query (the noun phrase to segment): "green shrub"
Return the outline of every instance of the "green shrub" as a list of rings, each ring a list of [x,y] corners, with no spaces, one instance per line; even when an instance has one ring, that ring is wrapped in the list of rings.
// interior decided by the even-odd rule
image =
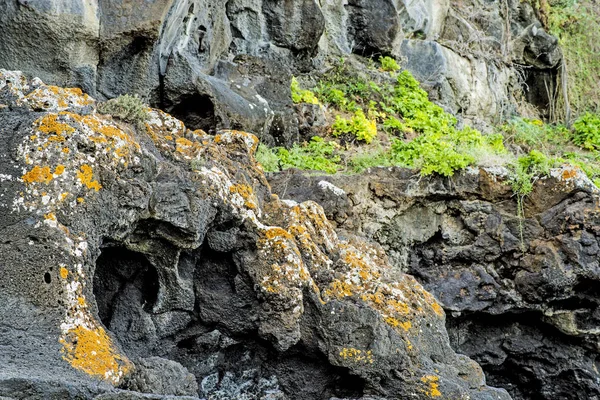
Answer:
[[[292,99],[295,104],[302,103],[306,103],[318,105],[319,101],[313,92],[309,90],[301,89],[299,83],[295,77],[292,77],[291,83],[291,87]]]
[[[549,12],[549,32],[558,37],[562,53],[567,65],[568,77],[568,95],[573,112],[576,116],[588,110],[597,111],[600,107],[600,61],[598,55],[600,51],[600,4],[594,0],[551,0]],[[559,97],[559,105],[564,107],[562,93]]]
[[[283,169],[292,168],[296,168],[304,170],[310,170],[323,171],[329,173],[336,173],[340,168],[340,156],[336,154],[336,144],[330,141],[326,141],[319,137],[313,137],[310,142],[302,145],[295,144],[291,149],[279,148],[275,151]]]
[[[398,71],[401,67],[397,64],[396,60],[388,56],[384,56],[386,57],[380,57],[379,60],[380,61],[382,70],[388,72],[394,72]]]
[[[563,151],[565,147],[569,144],[571,135],[568,129],[561,125],[546,124],[539,120],[533,120],[525,118],[514,118],[503,125],[497,130],[504,135],[508,144],[518,146],[527,152],[534,148],[551,154]]]
[[[343,118],[338,115],[335,122],[332,127],[334,136],[339,136],[345,134],[349,134],[358,140],[366,142],[368,145],[377,135],[377,129],[376,122],[367,118],[362,110],[360,109],[355,112],[353,116],[350,120]]]
[[[494,135],[485,136],[470,127],[466,127],[462,130],[452,130],[447,133],[429,131],[406,143],[396,139],[392,145],[391,154],[393,159],[397,164],[413,168],[420,168],[422,176],[437,173],[444,176],[452,176],[456,171],[476,163],[477,159],[474,155],[476,151],[486,154],[500,154],[505,152],[501,137]]]
[[[137,95],[133,96],[126,94],[99,104],[97,108],[100,113],[107,114],[122,120],[139,126],[145,122],[148,118],[147,106],[143,102]]]
[[[573,141],[575,144],[588,150],[596,150],[600,149],[600,115],[590,113],[586,113],[579,117],[573,125]]]
[[[271,149],[265,145],[261,143],[258,148],[255,154],[256,160],[262,165],[264,172],[274,172],[279,171],[279,158],[275,152]]]
[[[533,190],[533,184],[535,179],[547,175],[550,169],[557,161],[548,157],[539,151],[533,149],[529,154],[519,157],[513,167],[512,175],[510,179],[510,183],[514,192],[521,197],[526,196]]]
[[[350,157],[349,164],[354,172],[359,173],[371,167],[380,167],[393,166],[394,162],[391,157],[389,149],[377,148],[364,151],[360,151]]]

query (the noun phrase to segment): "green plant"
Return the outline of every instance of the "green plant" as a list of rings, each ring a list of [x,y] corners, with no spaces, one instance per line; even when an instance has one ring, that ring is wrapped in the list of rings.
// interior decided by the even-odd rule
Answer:
[[[378,148],[360,151],[350,157],[349,164],[354,172],[359,173],[371,167],[380,167],[393,166],[394,162],[391,157],[389,149],[385,149],[381,147],[376,147]]]
[[[394,72],[398,71],[401,67],[397,64],[396,60],[388,56],[384,56],[386,57],[380,57],[379,60],[382,70],[388,72]]]
[[[337,152],[339,146],[334,142],[325,140],[319,137],[313,137],[310,142],[301,144],[295,144],[289,149],[281,147],[270,148],[260,143],[256,153],[256,159],[262,166],[265,172],[275,172],[291,168],[297,168],[303,170],[308,170],[323,171],[329,173],[335,173],[341,168],[340,163],[341,159]]]
[[[255,155],[257,162],[262,165],[264,172],[274,172],[279,171],[279,158],[276,153],[272,149],[261,143],[260,143],[256,152]]]
[[[354,113],[354,114],[350,120],[343,118],[338,115],[335,122],[332,127],[334,136],[339,136],[344,134],[348,134],[360,141],[365,141],[368,145],[377,135],[377,128],[375,120],[368,120],[361,108]]]
[[[593,0],[551,0],[549,11],[549,32],[558,37],[562,53],[567,66],[566,70],[568,74],[561,78],[566,79],[568,75],[568,97],[575,116],[589,110],[598,112],[600,105],[600,87],[598,83],[600,79],[600,33],[600,4]],[[563,102],[562,96],[558,101]]]
[[[319,101],[318,99],[312,91],[300,88],[299,83],[295,77],[292,77],[291,84],[292,101],[296,104],[301,103],[306,103],[318,105]]]
[[[575,144],[588,150],[596,150],[600,149],[600,115],[594,114],[588,112],[579,117],[573,125],[573,141]]]
[[[148,108],[137,95],[133,96],[126,94],[99,104],[97,108],[100,113],[107,114],[127,122],[135,124],[139,126],[145,122],[148,118]]]
[[[398,118],[391,116],[387,118],[386,118],[383,124],[383,127],[385,131],[392,134],[399,135],[403,134],[407,129],[407,128],[404,123],[401,122]]]

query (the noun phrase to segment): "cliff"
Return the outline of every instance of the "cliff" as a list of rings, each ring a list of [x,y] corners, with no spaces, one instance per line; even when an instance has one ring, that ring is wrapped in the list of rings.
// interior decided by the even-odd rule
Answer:
[[[224,128],[249,130],[270,144],[289,145],[298,138],[298,117],[290,100],[290,76],[305,74],[313,78],[329,68],[331,61],[343,57],[390,55],[396,57],[428,90],[434,100],[453,113],[480,123],[497,121],[533,104],[546,116],[553,108],[561,56],[557,39],[548,34],[538,18],[539,12],[527,2],[508,0],[503,2],[430,0],[414,1],[388,0],[304,0],[300,1],[248,0],[114,0],[19,0],[0,4],[0,67],[23,71],[31,77],[39,77],[49,84],[79,88],[100,99],[135,93],[184,121],[190,127],[207,131]],[[352,68],[363,69],[366,60],[359,58]]]
[[[583,112],[596,103],[594,50],[581,51],[596,38],[581,31],[596,26],[594,3],[576,10],[564,4],[551,9],[546,1],[416,0],[13,0],[0,2],[0,319],[0,399],[219,399],[312,400],[471,399],[475,400],[600,399],[598,258],[599,254],[600,116]],[[589,68],[577,65],[569,90],[566,66],[581,54]],[[569,99],[573,100],[573,127],[569,127]],[[566,126],[545,123],[566,116]]]
[[[411,276],[391,268],[382,249],[353,236],[339,237],[316,202],[297,203],[274,196],[253,155],[259,141],[251,134],[225,130],[214,136],[188,129],[179,121],[160,111],[148,109],[146,122],[131,126],[96,112],[94,99],[77,90],[44,85],[39,79],[27,80],[21,73],[0,72],[0,110],[2,123],[1,178],[2,286],[0,291],[1,351],[0,395],[11,398],[79,398],[115,399],[144,398],[141,394],[114,391],[113,386],[145,393],[230,398],[318,399],[338,397],[444,398],[509,399],[505,391],[487,387],[479,365],[451,349],[445,327],[445,314],[438,301]]]

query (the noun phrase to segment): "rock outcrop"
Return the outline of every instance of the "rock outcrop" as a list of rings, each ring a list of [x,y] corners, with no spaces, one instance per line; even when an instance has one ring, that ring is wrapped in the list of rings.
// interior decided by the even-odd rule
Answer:
[[[258,143],[256,136],[236,131],[221,131],[215,136],[186,128],[182,122],[160,111],[148,109],[148,119],[138,128],[97,113],[94,100],[77,89],[65,89],[25,78],[21,73],[0,71],[0,271],[0,395],[13,399],[150,399],[193,398],[222,399],[435,398],[510,399],[504,390],[487,387],[480,367],[473,361],[452,351],[445,327],[445,314],[437,300],[410,276],[390,267],[382,249],[350,235],[339,237],[318,204],[310,201],[297,203],[275,197],[253,155]]]
[[[291,74],[308,74],[313,79],[329,66],[328,61],[338,57],[393,55],[422,82],[436,101],[465,119],[490,121],[512,114],[524,89],[527,99],[543,111],[550,105],[561,55],[556,39],[545,31],[530,3],[513,0],[503,2],[430,0],[416,1],[380,0],[280,0],[99,0],[12,0],[0,3],[0,68],[24,70],[30,77],[38,76],[48,83],[63,86],[76,86],[101,99],[128,93],[140,95],[162,109],[180,118],[191,128],[209,131],[216,128],[244,129],[273,144],[288,145],[298,139],[298,117],[291,103],[289,90]]]
[[[582,171],[570,166],[551,171],[550,177],[536,181],[534,192],[520,201],[507,183],[504,169],[471,169],[452,178],[422,177],[409,170],[394,168],[373,169],[357,176],[318,176],[289,171],[270,176],[273,192],[298,201],[315,200],[322,204],[327,216],[336,222],[337,229],[362,235],[382,245],[396,270],[411,274],[439,299],[448,316],[447,325],[453,349],[480,362],[491,385],[506,388],[514,399],[600,399],[599,347],[600,341],[600,282],[599,255],[600,193]]]

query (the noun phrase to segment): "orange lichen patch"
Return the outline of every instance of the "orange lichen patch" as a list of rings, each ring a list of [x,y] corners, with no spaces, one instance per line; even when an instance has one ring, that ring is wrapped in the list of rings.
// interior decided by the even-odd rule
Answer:
[[[432,398],[441,396],[442,395],[438,388],[439,386],[438,382],[439,380],[438,376],[432,375],[428,375],[420,378],[420,379],[423,383],[427,385],[427,388],[422,391],[426,394],[425,395]]]
[[[77,176],[80,182],[84,185],[89,189],[93,189],[98,192],[102,186],[95,180],[93,180],[93,170],[91,166],[86,164],[81,166],[80,171],[77,172]]]
[[[402,322],[395,318],[391,317],[387,317],[386,319],[385,317],[385,322],[389,325],[393,327],[399,327],[403,329],[404,331],[408,331],[412,326],[412,323],[409,321]]]
[[[109,337],[103,328],[99,327],[92,329],[82,326],[78,326],[69,330],[61,341],[63,345],[63,358],[75,368],[93,377],[100,379],[118,383],[121,377],[129,372],[131,368],[131,363],[126,357],[118,353]]]
[[[241,195],[244,199],[248,199],[253,194],[253,190],[251,186],[243,184],[237,184],[235,185],[231,185],[229,189],[231,193],[236,193]]]
[[[176,144],[179,146],[184,146],[188,147],[193,145],[193,142],[185,138],[181,137],[180,137],[176,139]],[[168,137],[164,137],[167,138],[168,140]]]
[[[444,313],[442,307],[434,300],[431,305],[432,308],[437,315],[441,317],[442,315],[443,317]]]
[[[258,138],[254,135],[246,132],[234,130],[227,130],[221,132],[214,137],[214,143],[221,144],[221,143],[228,144],[232,143],[234,141],[241,140],[244,144],[249,154],[254,154],[258,147],[259,142]]]
[[[59,114],[55,113],[50,113],[35,122],[38,124],[38,130],[43,133],[50,135],[54,135],[60,137],[75,132],[75,128],[74,128],[68,124],[59,121]]]
[[[372,364],[374,360],[373,355],[371,350],[365,351],[353,348],[341,348],[343,349],[339,352],[339,356],[345,360],[350,360],[359,363]]]
[[[64,88],[53,86],[49,86],[43,85],[25,96],[23,100],[28,103],[30,103],[33,108],[46,109],[54,108],[65,109],[71,106],[83,106],[92,104],[93,100],[89,96],[85,94],[78,88]]]
[[[236,184],[229,187],[230,193],[240,195],[244,201],[244,205],[246,208],[253,209],[257,209],[257,202],[255,197],[253,194],[253,190],[251,186],[244,184]]]
[[[85,201],[83,197],[78,197],[77,200],[77,202],[81,204],[81,203],[85,203],[83,202]]]
[[[289,232],[282,228],[278,227],[269,227],[269,228],[263,231],[266,238],[270,240],[280,238],[291,239],[291,236]]]
[[[65,166],[63,165],[59,165],[55,167],[54,175],[59,175],[63,174],[65,170]]]
[[[67,279],[69,273],[67,269],[64,267],[60,267],[59,272],[60,275],[62,279]]]
[[[561,176],[563,180],[566,180],[571,179],[577,176],[578,174],[578,168],[576,167],[570,167],[568,168],[564,168],[562,173]]]
[[[68,197],[69,193],[68,192],[64,192],[60,194],[59,199],[61,201],[63,201]]]
[[[62,150],[63,153],[68,154],[70,151],[71,150],[67,147],[64,147]]]
[[[36,183],[43,183],[48,184],[53,180],[53,176],[48,166],[44,167],[36,166],[33,169],[22,176],[22,180],[27,184]]]

